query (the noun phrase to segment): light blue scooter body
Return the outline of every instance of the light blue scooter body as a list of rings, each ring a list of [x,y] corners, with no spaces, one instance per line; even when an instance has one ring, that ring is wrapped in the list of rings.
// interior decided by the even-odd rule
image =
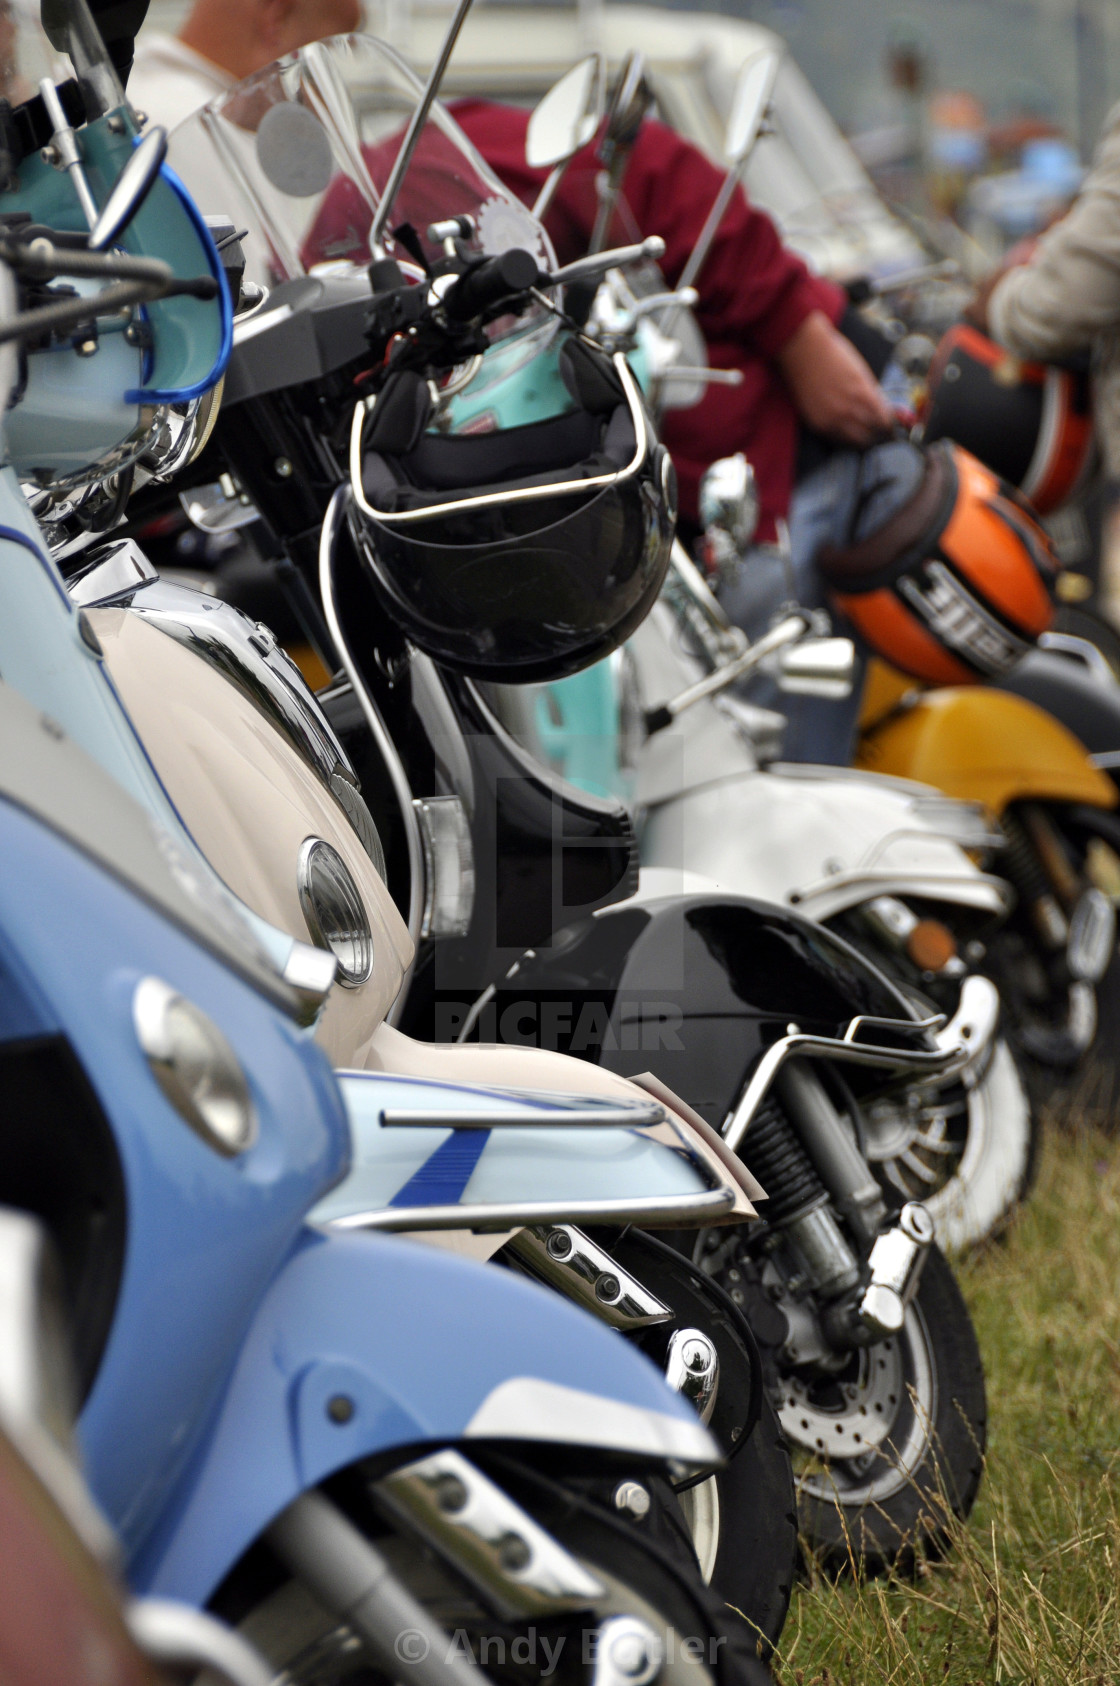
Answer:
[[[566,1112],[618,1113],[617,1104],[593,1098],[537,1095],[480,1085],[475,1087],[372,1073],[339,1073],[351,1124],[352,1161],[349,1173],[314,1209],[308,1221],[322,1225],[396,1208],[403,1219],[410,1209],[452,1204],[461,1206],[576,1201],[660,1200],[702,1195],[712,1186],[686,1152],[634,1129],[595,1124],[563,1128]],[[525,1117],[528,1110],[538,1115],[535,1125],[456,1129],[406,1123],[410,1114],[437,1117],[467,1113],[495,1120]]]
[[[137,1590],[201,1602],[280,1509],[317,1481],[362,1457],[472,1439],[612,1447],[638,1457],[704,1460],[706,1436],[689,1404],[671,1392],[651,1363],[609,1329],[523,1278],[409,1241],[370,1235],[316,1235],[309,1231],[274,1280],[253,1321],[219,1413],[162,1523],[133,1564],[129,1574]]]
[[[0,840],[7,868],[0,883],[0,964],[9,1008],[0,1035],[65,1035],[111,1123],[127,1189],[128,1243],[108,1340],[79,1425],[92,1488],[124,1539],[130,1578],[139,1588],[202,1601],[273,1517],[305,1488],[356,1458],[471,1437],[576,1444],[697,1462],[712,1456],[712,1445],[691,1408],[638,1352],[558,1297],[513,1277],[412,1243],[365,1235],[323,1235],[304,1226],[303,1215],[346,1170],[349,1135],[334,1078],[316,1047],[268,1001],[98,863],[25,811],[0,798]],[[236,1158],[223,1158],[190,1129],[165,1097],[137,1043],[131,1009],[136,984],[157,975],[219,1022],[249,1076],[260,1129],[256,1143]],[[343,1424],[327,1408],[340,1395],[349,1402]]]

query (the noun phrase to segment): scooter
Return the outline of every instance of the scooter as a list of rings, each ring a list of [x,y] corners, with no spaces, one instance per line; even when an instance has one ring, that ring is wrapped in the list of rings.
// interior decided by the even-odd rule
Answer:
[[[984,803],[1007,841],[1000,861],[1018,896],[1015,910],[1004,929],[987,940],[983,965],[998,982],[1008,1014],[1008,1027],[1042,1091],[1061,1089],[1079,1065],[1087,1069],[1088,1087],[1083,1099],[1092,1106],[1095,1081],[1106,1116],[1115,1105],[1116,1083],[1108,1019],[1099,1023],[1098,998],[1113,1002],[1117,961],[1114,876],[1110,870],[1118,837],[1116,785],[1062,721],[1022,695],[986,687],[951,687],[928,692],[873,662],[864,699],[856,764],[901,777],[916,777],[952,795]]]
[[[967,967],[960,952],[976,934],[1003,919],[1012,898],[1003,881],[978,871],[964,850],[989,850],[1000,841],[976,805],[956,804],[902,782],[787,765],[777,759],[782,717],[738,702],[729,688],[758,662],[784,660],[781,683],[790,690],[835,694],[849,685],[841,641],[819,641],[809,620],[788,622],[769,644],[750,652],[679,545],[661,601],[618,657],[559,683],[533,690],[490,687],[487,698],[519,741],[586,792],[628,800],[638,817],[643,866],[699,874],[736,893],[766,897],[830,923],[891,968],[901,952],[906,983],[920,987],[939,973],[944,1007]],[[882,1173],[899,1193],[925,1200],[947,1245],[965,1247],[999,1226],[1024,1190],[1033,1156],[1032,1112],[1007,1045],[1000,1040],[987,1070],[974,1075],[970,1088],[905,1111],[885,1106],[868,1143]],[[658,342],[681,331],[687,297],[762,123],[777,63],[764,53],[745,67],[736,91],[727,138],[728,174],[675,293],[636,298],[617,271],[601,287],[590,318],[611,349],[627,349],[669,404],[695,402],[701,388],[679,395],[672,360]],[[753,529],[750,473],[743,460],[715,465],[707,478],[705,497],[727,532],[707,531],[739,554]]]
[[[241,1609],[264,1606],[251,1630],[274,1666],[296,1664],[292,1623],[337,1648],[361,1640],[385,1659],[401,1630],[417,1631],[432,1648],[432,1679],[447,1679],[450,1639],[430,1613],[415,1539],[473,1587],[455,1613],[474,1637],[499,1613],[516,1626],[547,1617],[572,1642],[580,1621],[687,1607],[689,1572],[665,1576],[661,1559],[629,1611],[626,1575],[587,1573],[605,1553],[580,1537],[578,1566],[549,1522],[574,1475],[577,1493],[611,1495],[621,1474],[648,1481],[671,1460],[707,1467],[716,1448],[691,1407],[643,1360],[580,1314],[510,1276],[372,1235],[342,1235],[304,1221],[347,1170],[351,1130],[327,1063],[292,1021],[299,1002],[238,934],[213,925],[207,906],[171,871],[150,818],[32,707],[8,689],[0,693],[1,820],[9,869],[0,917],[9,1032],[0,1049],[9,1120],[0,1175],[7,1196],[42,1218],[58,1245],[80,1347],[81,1433],[94,1491],[121,1535],[134,1588],[200,1604],[239,1585]],[[392,1083],[380,1099],[385,1126],[458,1128],[464,1097]],[[576,1127],[600,1130],[608,1157],[644,1110],[588,1102]],[[670,1632],[638,1630],[651,1658]],[[452,1476],[464,1497],[449,1508],[437,1496]],[[598,1508],[588,1499],[580,1521],[595,1531]],[[372,1542],[389,1527],[388,1559]],[[407,1345],[413,1362],[402,1374],[396,1356]],[[538,1446],[550,1473],[534,1475]]]

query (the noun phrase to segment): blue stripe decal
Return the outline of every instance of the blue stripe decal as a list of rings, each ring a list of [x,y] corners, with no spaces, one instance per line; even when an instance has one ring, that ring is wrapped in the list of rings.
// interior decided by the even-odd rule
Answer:
[[[407,1207],[458,1203],[489,1140],[490,1130],[455,1130],[399,1190],[390,1203],[391,1207]]]

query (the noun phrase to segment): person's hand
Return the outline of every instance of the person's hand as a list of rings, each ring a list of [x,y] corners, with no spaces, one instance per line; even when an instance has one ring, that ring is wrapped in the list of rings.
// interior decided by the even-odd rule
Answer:
[[[974,297],[961,313],[966,322],[984,332],[989,332],[988,309],[989,301],[997,284],[1011,268],[1029,264],[1038,245],[1037,237],[1029,237],[1018,242],[1008,251],[1000,265],[981,282]]]
[[[892,432],[895,417],[871,370],[854,346],[834,328],[825,313],[816,310],[805,319],[776,358],[802,421],[813,430],[845,444],[864,448]]]

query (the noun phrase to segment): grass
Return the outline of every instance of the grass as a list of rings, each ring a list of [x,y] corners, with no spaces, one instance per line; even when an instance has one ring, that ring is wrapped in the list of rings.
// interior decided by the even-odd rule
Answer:
[[[1112,1686],[1120,1680],[1120,1144],[1089,1133],[1070,1135],[1051,1131],[1045,1141],[1037,1188],[1005,1237],[959,1265],[958,1274],[974,1318],[986,1368],[989,1410],[988,1460],[984,1483],[970,1522],[955,1529],[954,1551],[940,1564],[923,1564],[911,1580],[834,1586],[817,1580],[796,1590],[775,1671],[783,1686],[989,1686]]]

